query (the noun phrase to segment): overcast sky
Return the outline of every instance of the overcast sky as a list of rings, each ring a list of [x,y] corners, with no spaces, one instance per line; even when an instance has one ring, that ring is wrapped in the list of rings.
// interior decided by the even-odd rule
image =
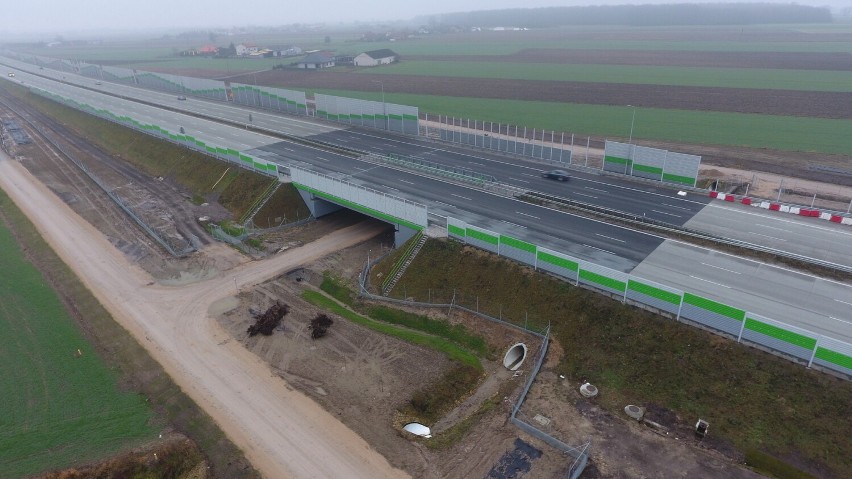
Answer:
[[[246,0],[240,1],[194,0],[6,0],[0,8],[0,33],[62,33],[101,30],[137,30],[258,25],[280,25],[296,23],[333,23],[380,20],[406,20],[419,15],[504,8],[609,4],[688,3],[696,0],[540,0],[432,0],[368,0],[364,1],[340,0],[289,1],[285,0]],[[848,0],[798,0],[800,4],[826,5],[852,2]],[[790,3],[789,0],[773,0],[779,3]]]

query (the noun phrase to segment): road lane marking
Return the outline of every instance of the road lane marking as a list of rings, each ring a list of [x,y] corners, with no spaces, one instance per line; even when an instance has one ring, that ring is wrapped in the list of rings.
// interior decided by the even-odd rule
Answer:
[[[399,181],[403,183],[409,184],[411,185],[415,185],[415,183],[405,180],[400,179]]]
[[[449,207],[454,207],[454,205],[450,205],[450,204],[435,200],[434,203]]]
[[[626,242],[623,240],[608,236],[600,234],[595,234],[598,236],[612,240],[624,243]]]
[[[583,188],[587,189],[600,192],[607,193],[607,191],[605,190],[594,188],[586,186]]]
[[[724,287],[728,289],[732,289],[731,287],[723,284],[712,281],[702,278],[690,275],[690,277],[699,280],[707,282],[716,285]]]
[[[851,303],[837,299],[835,299],[835,301],[852,306],[852,303]]]
[[[589,195],[581,193],[577,193],[575,192],[574,194],[579,196],[583,196],[596,199],[598,198],[597,196]]]
[[[852,324],[852,321],[849,321],[837,318],[832,316],[827,316],[831,319],[848,324]]]
[[[473,199],[459,195],[452,193],[451,192],[451,196],[458,197],[458,198],[470,201]]]
[[[525,176],[537,178],[541,177],[539,176],[541,175],[536,175],[524,173],[520,173],[520,175]]]
[[[515,181],[529,184],[530,182],[526,180],[524,180],[513,178],[508,178],[511,180]]]
[[[755,224],[755,226],[765,227],[766,228],[780,231],[785,232],[790,232],[789,230],[770,226],[761,224]]]
[[[581,244],[586,247],[601,251],[605,253],[615,255],[617,256],[616,253],[597,247],[591,245],[585,244]]]
[[[674,208],[680,209],[688,211],[693,211],[691,210],[693,209],[680,206],[673,205],[664,203],[662,203],[662,205],[667,206]]]
[[[521,212],[516,211],[517,214],[529,217],[540,220],[540,218],[532,215]]]
[[[769,238],[781,241],[786,241],[785,239],[774,237],[767,235],[754,232],[749,232],[747,233],[752,234]]]
[[[682,216],[680,215],[674,214],[652,209],[651,211],[665,215],[672,216],[680,218]]]
[[[500,220],[503,222],[510,225],[521,228],[526,229],[528,228],[525,226],[520,225],[504,220]]]
[[[317,156],[318,157],[314,157],[319,160],[328,162],[332,160],[326,158]]]
[[[702,262],[701,264],[707,266],[718,269],[736,274],[741,274],[743,273],[739,272],[714,265]]]

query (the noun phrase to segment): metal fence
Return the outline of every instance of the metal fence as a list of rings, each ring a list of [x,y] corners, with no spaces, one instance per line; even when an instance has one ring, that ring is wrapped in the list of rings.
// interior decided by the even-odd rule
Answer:
[[[430,117],[426,114],[421,134],[429,138],[506,153],[529,157],[555,163],[572,164],[572,149],[566,142],[565,134],[553,131],[530,129],[513,125],[503,124],[466,118],[459,118],[440,115]],[[573,134],[567,139],[573,144]]]
[[[595,289],[623,302],[646,306],[672,316],[678,321],[686,320],[746,344],[758,346],[791,360],[828,371],[846,378],[852,377],[852,344],[847,343],[681,290],[598,265],[515,238],[473,226],[455,218],[446,218],[449,237],[545,271],[585,287]]]
[[[355,99],[321,94],[315,94],[316,110],[316,116],[325,119],[345,123],[382,129],[412,135],[417,135],[419,131],[419,115],[417,107],[389,103]]]
[[[641,146],[630,143],[623,143],[607,140],[605,146],[603,170],[633,176],[692,187],[696,185],[701,160],[700,156],[672,152],[665,150]]]
[[[390,250],[372,261],[368,257],[364,268],[359,276],[359,295],[372,300],[388,302],[410,306],[459,309],[492,322],[531,334],[541,339],[541,345],[535,358],[534,365],[510,414],[510,421],[526,433],[541,440],[564,453],[568,454],[574,459],[568,469],[568,479],[576,479],[582,473],[588,461],[588,451],[590,444],[586,443],[578,449],[571,446],[539,429],[517,417],[525,399],[541,368],[548,349],[550,325],[542,331],[530,328],[525,320],[524,327],[514,322],[491,316],[480,311],[478,305],[475,310],[465,306],[456,300],[463,294],[454,290],[446,303],[447,296],[436,294],[433,298],[430,294],[427,301],[415,301],[407,299],[398,299],[373,294],[369,290],[369,275],[372,267],[394,250]]]

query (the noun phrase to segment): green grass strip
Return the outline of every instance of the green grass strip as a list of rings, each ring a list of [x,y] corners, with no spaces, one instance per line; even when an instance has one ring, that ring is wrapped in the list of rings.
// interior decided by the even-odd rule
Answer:
[[[645,295],[668,302],[675,305],[679,305],[681,301],[681,295],[667,291],[630,279],[628,282],[628,288]]]
[[[747,318],[745,324],[745,328],[786,342],[812,351],[816,345],[816,339],[812,338],[759,321],[752,318]]]
[[[626,287],[626,283],[615,279],[611,278],[586,270],[581,269],[578,276],[581,278],[618,291],[624,292]]]
[[[606,157],[605,155],[605,161],[608,162],[620,164],[629,164],[631,160],[627,159],[624,159],[619,157],[611,156],[607,155]]]
[[[361,315],[344,307],[332,299],[316,291],[306,290],[302,295],[305,300],[316,306],[320,307],[374,331],[394,337],[410,343],[427,347],[445,354],[451,359],[474,367],[481,370],[482,366],[478,358],[468,351],[445,339],[383,323]]]
[[[689,293],[684,293],[684,302],[691,305],[740,321],[745,320],[745,311]]]

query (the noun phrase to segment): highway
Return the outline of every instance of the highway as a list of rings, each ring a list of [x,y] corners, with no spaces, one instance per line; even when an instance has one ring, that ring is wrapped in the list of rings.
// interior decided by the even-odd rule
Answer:
[[[171,129],[185,126],[187,133],[215,144],[239,148],[285,165],[311,165],[312,169],[425,204],[433,214],[452,216],[479,226],[526,240],[605,266],[673,286],[800,327],[824,333],[852,343],[852,333],[848,326],[852,318],[846,305],[852,303],[852,287],[807,277],[795,272],[721,254],[716,252],[537,206],[370,163],[296,143],[284,141],[236,127],[228,126],[29,76],[26,80],[88,103]],[[795,221],[795,217],[774,212],[764,215],[760,210],[744,207],[747,214],[712,204],[707,206],[708,199],[691,195],[682,200],[671,190],[593,175],[594,183],[576,177],[567,185],[519,174],[537,172],[543,169],[539,163],[520,167],[525,162],[500,156],[496,166],[485,162],[482,155],[464,150],[452,154],[482,164],[485,173],[498,174],[502,171],[535,185],[563,188],[575,195],[593,186],[614,193],[589,195],[609,202],[616,194],[633,195],[666,204],[670,211],[684,211],[684,224],[708,210],[732,215],[738,222],[737,229],[769,235],[780,221]],[[339,128],[322,124],[325,131],[308,136],[328,141],[329,137],[337,135],[338,140],[374,142],[387,150],[391,144],[405,152],[420,140],[399,137],[387,138],[374,132],[349,130],[344,138]],[[293,123],[303,131],[309,120],[253,112],[254,122],[269,117],[271,123]],[[196,100],[179,101],[195,108],[246,113],[240,108]],[[825,231],[814,229],[809,240],[801,236],[812,248],[814,234],[836,234],[829,222],[817,222]],[[146,91],[150,98],[171,98],[169,107],[178,102],[173,96]],[[431,142],[424,142],[433,150],[446,150]],[[849,241],[834,241],[842,248],[849,248]],[[639,204],[642,199],[618,201]],[[119,85],[110,88],[138,91]]]
[[[557,168],[561,165],[539,160],[525,159],[484,150],[464,148],[420,138],[389,134],[383,131],[352,127],[303,117],[283,116],[279,114],[230,104],[193,98],[183,101],[177,100],[176,95],[105,82],[98,86],[94,79],[37,67],[5,58],[6,63],[71,83],[131,99],[164,105],[170,108],[247,125],[250,112],[252,116],[251,128],[265,129],[288,135],[323,141],[347,148],[387,155],[391,153],[419,158],[443,164],[457,166],[492,175],[500,182],[590,204],[613,209],[788,252],[852,267],[852,242],[848,241],[849,227],[809,218],[802,218],[740,205],[722,204],[704,195],[690,192],[686,197],[680,197],[670,188],[624,178],[573,170],[571,182],[561,183],[541,178],[542,170]],[[21,79],[36,83],[39,77],[23,75]],[[225,136],[215,134],[212,139],[223,141]],[[227,141],[240,141],[236,137]]]

